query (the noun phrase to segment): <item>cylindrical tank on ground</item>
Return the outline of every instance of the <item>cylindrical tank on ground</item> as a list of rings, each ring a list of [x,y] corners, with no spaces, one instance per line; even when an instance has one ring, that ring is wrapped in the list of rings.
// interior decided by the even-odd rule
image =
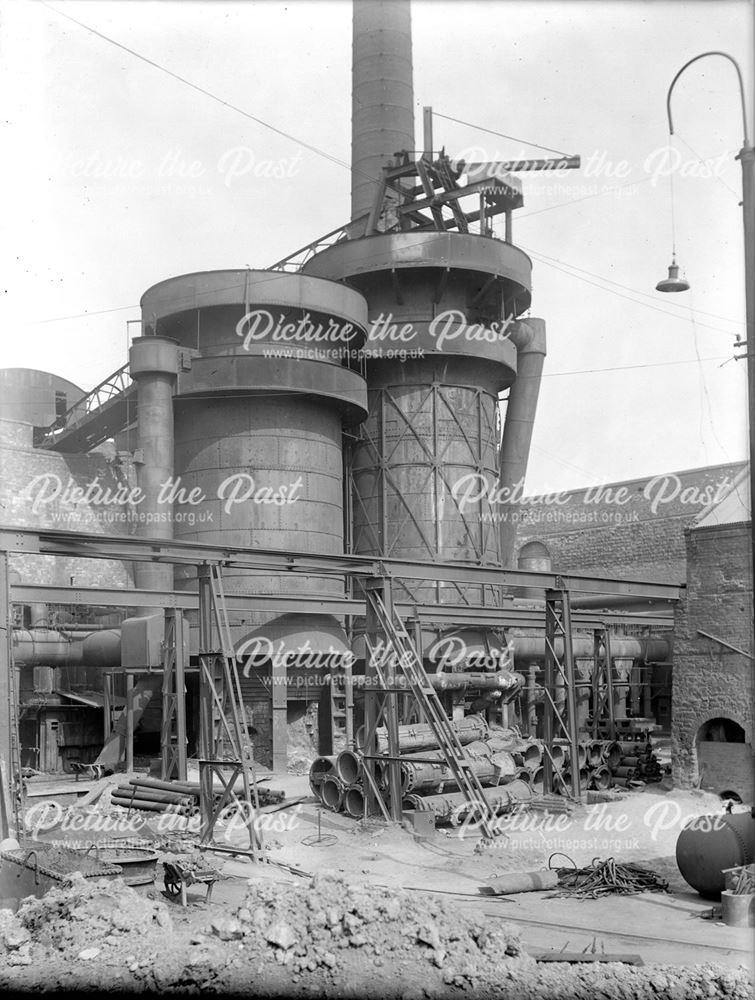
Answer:
[[[684,827],[678,837],[676,847],[676,859],[679,870],[687,883],[704,897],[719,898],[725,887],[724,869],[755,863],[755,815],[748,813],[706,815],[693,818]]]

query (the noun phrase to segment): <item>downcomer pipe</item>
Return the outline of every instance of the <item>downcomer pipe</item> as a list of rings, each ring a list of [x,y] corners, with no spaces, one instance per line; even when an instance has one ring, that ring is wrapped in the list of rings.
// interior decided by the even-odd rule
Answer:
[[[389,164],[396,152],[404,149],[414,151],[414,130],[410,0],[355,0],[353,6],[352,93],[352,167],[351,214],[352,220],[370,212],[377,194],[383,167]]]
[[[517,523],[512,516],[516,508],[516,499],[521,500],[529,455],[546,351],[545,320],[528,318],[513,324],[510,338],[517,350],[517,376],[509,391],[499,462],[499,483],[502,488],[514,489],[515,494],[514,503],[502,504],[497,512],[500,516],[501,561],[504,568],[514,566],[514,552],[516,544]],[[516,484],[521,482],[521,487],[516,491]]]
[[[137,449],[134,459],[137,471],[137,483],[143,496],[139,509],[139,536],[145,538],[171,538],[173,534],[172,506],[161,496],[174,472],[174,428],[173,399],[178,367],[178,346],[173,339],[155,336],[147,336],[134,339],[129,352],[129,368],[132,379],[137,383]],[[173,590],[173,565],[154,562],[137,562],[134,566],[135,585],[138,589]],[[135,611],[136,615],[154,612],[155,608],[146,607]]]

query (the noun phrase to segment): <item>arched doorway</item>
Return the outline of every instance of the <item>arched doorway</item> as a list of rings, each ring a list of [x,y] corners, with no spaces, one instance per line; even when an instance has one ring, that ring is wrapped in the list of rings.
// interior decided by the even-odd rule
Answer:
[[[725,716],[715,716],[699,725],[695,742],[701,787],[721,795],[726,793],[728,797],[735,797],[744,802],[752,802],[755,797],[755,763],[751,744],[747,742],[744,728],[737,721]]]

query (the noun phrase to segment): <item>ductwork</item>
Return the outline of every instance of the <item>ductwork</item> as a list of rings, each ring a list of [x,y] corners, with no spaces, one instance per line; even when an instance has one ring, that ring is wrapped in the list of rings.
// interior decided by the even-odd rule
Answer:
[[[541,319],[529,318],[512,325],[510,339],[517,350],[517,376],[509,391],[499,460],[499,483],[502,488],[514,489],[517,483],[522,483],[512,504],[501,504],[496,512],[500,517],[501,560],[505,568],[513,567],[518,523],[512,516],[521,500],[523,482],[526,475],[546,351],[545,321]]]
[[[121,664],[121,634],[119,629],[98,630],[72,639],[57,631],[46,629],[14,629],[12,635],[12,647],[13,659],[16,666],[47,666],[54,667],[87,666],[114,667]]]
[[[650,638],[612,638],[610,643],[612,657],[632,660],[636,659],[645,662],[666,662],[670,659],[672,645],[670,639]],[[544,636],[514,636],[509,638],[510,645],[513,650],[514,662],[521,669],[530,663],[543,661],[545,657],[546,645]],[[573,655],[578,659],[593,659],[594,646],[592,638],[576,636],[572,640]],[[554,645],[556,655],[563,656],[563,640],[557,636]]]

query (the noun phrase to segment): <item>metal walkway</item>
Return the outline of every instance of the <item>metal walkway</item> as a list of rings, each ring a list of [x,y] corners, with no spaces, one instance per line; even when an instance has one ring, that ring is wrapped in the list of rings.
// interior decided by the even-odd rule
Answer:
[[[64,453],[85,453],[124,429],[135,421],[137,412],[136,383],[132,382],[126,364],[104,380],[67,410],[65,414],[48,427],[35,427],[34,432],[34,447]]]

